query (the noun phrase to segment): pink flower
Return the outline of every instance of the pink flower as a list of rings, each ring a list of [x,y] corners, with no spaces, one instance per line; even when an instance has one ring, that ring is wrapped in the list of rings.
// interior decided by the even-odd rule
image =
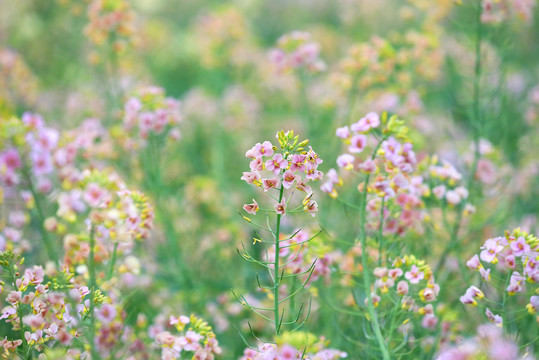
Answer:
[[[296,189],[297,189],[303,192],[310,193],[312,192],[312,190],[310,186],[306,184],[309,182],[309,178],[304,180],[299,177],[297,178],[296,179]]]
[[[486,240],[485,244],[480,248],[485,250],[481,251],[480,256],[481,260],[491,263],[495,262],[496,256],[498,253],[502,251],[504,247],[503,246],[499,244],[499,240],[500,239],[496,238],[494,239],[490,239]]]
[[[32,152],[33,170],[36,176],[39,176],[49,174],[54,171],[53,163],[50,154],[46,152],[36,152]]]
[[[354,136],[350,139],[351,143],[349,147],[349,151],[352,153],[358,153],[362,152],[365,147],[367,143],[367,138],[364,134],[359,134]]]
[[[96,318],[104,324],[108,324],[112,322],[116,317],[117,312],[115,307],[113,305],[105,303],[102,306],[98,311],[97,309]]]
[[[398,282],[397,287],[397,293],[402,296],[407,294],[409,290],[408,282],[404,280],[402,280]]]
[[[271,157],[273,154],[273,148],[272,144],[268,141],[264,141],[262,144],[258,143],[255,145],[253,154],[254,152],[255,157],[263,157],[261,156]]]
[[[276,179],[262,179],[262,184],[265,192],[273,188],[277,188],[278,187],[280,182],[279,179],[275,178]]]
[[[94,183],[89,183],[86,189],[86,190],[83,195],[84,200],[85,200],[90,207],[97,207],[100,205],[104,198],[106,194],[105,190],[102,189],[99,185]]]
[[[253,199],[253,203],[244,205],[243,208],[246,212],[252,214],[252,215],[256,215],[256,214],[259,209],[258,203]]]
[[[479,272],[484,281],[488,282],[489,280],[490,282],[490,269],[486,270],[482,267],[480,269],[479,267]]]
[[[169,318],[169,324],[171,325],[175,325],[179,323],[181,323],[185,325],[189,323],[190,323],[190,321],[189,317],[182,315],[180,317],[176,317],[171,315]]]
[[[350,135],[350,131],[348,126],[344,126],[344,127],[337,128],[336,132],[336,136],[340,137],[338,138],[347,139]]]
[[[353,164],[355,159],[354,156],[353,156],[349,154],[341,154],[337,159],[337,165],[342,168],[344,168],[347,170],[352,170],[353,168]]]
[[[513,255],[509,255],[505,257],[505,264],[508,268],[513,269],[516,267],[515,256]]]
[[[366,116],[362,118],[356,123],[351,126],[351,130],[357,132],[366,132],[373,128],[375,128],[379,126],[380,122],[379,117],[376,113],[372,112],[371,112],[366,115]]]
[[[521,236],[516,239],[516,240],[511,242],[510,245],[511,249],[513,250],[513,254],[518,257],[523,255],[526,253],[530,252],[531,249],[529,244],[526,243],[526,239]]]
[[[22,120],[24,124],[28,127],[32,129],[38,129],[43,127],[44,123],[42,116],[38,114],[34,114],[29,112],[25,112],[22,116]]]
[[[305,171],[305,167],[306,155],[300,154],[293,154],[291,158],[291,163],[290,170],[294,172],[303,172]]]
[[[252,160],[249,165],[251,170],[254,171],[262,171],[264,168],[264,162],[261,157],[260,157]]]
[[[311,200],[304,206],[304,210],[310,213],[312,217],[315,217],[315,213],[318,212],[318,206],[316,201],[312,200]]]
[[[451,205],[456,205],[460,203],[461,202],[461,198],[459,194],[455,191],[453,190],[449,190],[445,195],[446,201]]]
[[[322,179],[323,175],[323,173],[317,170],[317,165],[310,162],[309,161],[306,165],[305,174],[306,172],[306,179],[311,180],[317,180]]]
[[[144,112],[139,115],[139,127],[141,136],[145,138],[149,132],[153,130],[154,126],[155,126],[156,118],[155,114],[152,112]]]
[[[243,180],[247,183],[249,184],[253,184],[255,181],[259,181],[261,180],[261,176],[259,172],[255,170],[254,170],[250,172],[243,172],[243,177],[242,175],[241,180]]]
[[[281,215],[285,215],[286,211],[286,203],[284,197],[280,202],[274,205],[275,210],[277,214]]]
[[[423,317],[422,322],[422,326],[425,328],[430,329],[434,329],[436,326],[438,322],[438,320],[436,316],[432,314],[427,314]]]
[[[368,159],[359,165],[359,169],[364,172],[368,174],[371,174],[376,172],[377,168],[376,164],[373,160],[369,159]]]
[[[279,153],[274,155],[272,159],[266,161],[265,166],[267,170],[272,171],[276,176],[282,170],[280,169],[285,169],[288,165],[288,161],[282,157],[283,156]]]
[[[323,161],[316,152],[315,153],[311,146],[309,146],[309,149],[306,155],[306,161],[311,163],[314,165],[318,165],[322,163],[323,163]]]
[[[495,323],[497,327],[502,327],[503,323],[503,321],[502,317],[498,315],[494,315],[490,309],[488,307],[486,310],[486,315],[489,321]]]
[[[296,175],[289,169],[288,171],[287,169],[283,175],[283,179],[282,182],[283,186],[285,189],[289,189],[293,184],[296,178]]]
[[[409,283],[415,284],[419,283],[420,280],[424,279],[425,274],[421,271],[419,271],[419,268],[414,264],[411,269],[411,270],[406,272],[405,274],[405,278],[411,282]]]
[[[382,143],[382,148],[384,152],[386,158],[390,159],[395,156],[398,156],[400,151],[401,151],[402,145],[396,140],[392,137],[390,137],[390,138]]]
[[[474,255],[466,264],[470,269],[477,270],[480,268],[481,264],[478,256],[476,255]]]
[[[506,291],[510,293],[510,294],[524,291],[524,286],[526,278],[519,273],[517,272],[513,272],[510,279],[510,282],[506,290]]]
[[[481,290],[474,286],[470,286],[466,291],[466,293],[462,296],[460,298],[461,303],[465,304],[476,305],[477,303],[475,299],[477,298],[481,299],[485,296]]]
[[[1,154],[0,159],[0,164],[4,165],[8,170],[12,171],[17,169],[21,167],[22,165],[18,151],[16,149],[12,148]]]
[[[437,199],[443,199],[445,195],[446,191],[446,186],[444,185],[438,185],[432,189],[432,192]]]
[[[532,313],[536,313],[539,308],[539,296],[534,296],[536,295],[532,296],[531,295],[530,302],[527,306],[529,312]]]
[[[203,339],[203,336],[191,330],[190,330],[186,332],[185,336],[183,336],[178,339],[178,343],[184,351],[195,351],[199,349],[200,347],[199,341]]]

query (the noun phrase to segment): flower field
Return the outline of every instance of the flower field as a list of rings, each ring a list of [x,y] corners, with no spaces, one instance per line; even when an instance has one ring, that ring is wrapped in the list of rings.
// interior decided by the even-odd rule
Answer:
[[[0,359],[73,360],[228,359],[247,360],[417,359],[422,360],[532,360],[539,357],[539,7],[534,0],[252,0],[48,0],[0,1],[0,345]]]

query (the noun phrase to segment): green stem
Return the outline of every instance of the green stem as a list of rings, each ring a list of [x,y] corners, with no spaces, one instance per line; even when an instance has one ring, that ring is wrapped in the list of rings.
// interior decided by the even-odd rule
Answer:
[[[20,330],[21,333],[20,338],[22,341],[22,351],[24,359],[31,359],[33,358],[30,347],[28,343],[24,334],[25,333],[23,321],[23,313],[20,302],[17,308],[17,315],[19,316]],[[17,290],[16,279],[16,275],[17,271],[14,266],[10,263],[8,268],[14,291]]]
[[[373,328],[378,345],[384,360],[390,360],[390,355],[387,346],[383,338],[378,317],[371,299],[371,286],[370,273],[368,267],[367,250],[367,246],[366,242],[367,238],[366,233],[366,213],[367,193],[367,189],[370,177],[370,175],[367,175],[363,185],[360,213],[360,240],[362,252],[361,256],[363,271],[364,288],[367,301],[367,309]]]
[[[25,176],[28,186],[33,198],[38,217],[39,226],[39,230],[41,234],[49,259],[53,261],[56,264],[58,264],[58,255],[55,251],[52,243],[46,230],[44,226],[45,218],[44,213],[39,200],[39,196],[36,190],[32,181],[31,176],[27,168],[25,166],[23,169],[23,175]]]
[[[89,310],[90,318],[90,327],[88,336],[90,344],[91,354],[93,360],[101,359],[95,347],[95,316],[94,312],[95,306],[94,300],[97,285],[96,284],[95,257],[95,231],[94,226],[92,223],[90,230],[89,244],[90,248],[90,252],[88,262],[89,279],[90,291],[90,306]]]
[[[118,242],[115,242],[114,245],[109,271],[107,277],[107,278],[109,281],[112,277],[114,273],[114,269],[116,260],[117,258],[117,254]]]
[[[379,320],[371,298],[371,285],[370,272],[368,268],[368,263],[366,225],[366,212],[368,188],[370,177],[370,173],[364,180],[361,198],[361,202],[359,211],[360,223],[360,232],[359,241],[361,244],[361,249],[362,251],[361,258],[363,270],[363,282],[367,303],[367,309],[379,348],[382,355],[382,359],[387,360],[391,359],[388,347],[383,337]],[[386,140],[387,136],[384,136],[379,142],[373,152],[370,160],[374,160],[379,149],[382,143]]]
[[[280,242],[280,232],[281,214],[277,214],[276,222],[275,235],[274,233],[275,241],[275,245],[274,274],[274,312],[275,332],[278,336],[280,331],[279,306],[279,289],[280,285],[279,272],[279,264]],[[279,192],[279,204],[282,200],[284,191],[284,187],[281,185]]]
[[[378,234],[379,248],[379,254],[378,265],[381,266],[382,264],[383,241],[383,233],[384,213],[385,201],[385,197],[383,197],[381,203],[380,218],[380,222]]]

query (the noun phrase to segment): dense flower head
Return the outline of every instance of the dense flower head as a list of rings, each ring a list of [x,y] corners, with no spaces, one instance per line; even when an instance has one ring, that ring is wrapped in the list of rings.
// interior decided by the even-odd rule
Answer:
[[[95,312],[91,314],[89,304],[90,292],[87,286],[75,281],[73,274],[65,266],[54,276],[45,273],[45,269],[40,266],[27,267],[22,272],[23,260],[20,256],[16,257],[10,252],[2,252],[0,256],[0,264],[2,271],[13,276],[13,284],[5,299],[7,306],[2,309],[0,320],[10,324],[14,330],[23,329],[24,341],[28,346],[39,354],[52,345],[66,349],[73,347],[85,330],[84,319],[94,315],[104,332],[106,325],[111,324],[119,315],[118,310],[108,303],[110,299],[104,296],[99,291],[94,293]],[[11,339],[5,349],[12,350],[22,344],[22,339]],[[119,329],[124,328],[121,323]],[[107,335],[108,341],[112,338]],[[95,345],[100,346],[99,341]]]
[[[433,156],[423,161],[422,166],[424,169],[424,176],[429,187],[425,193],[425,197],[441,205],[446,204],[450,206],[462,206],[467,212],[474,212],[473,206],[467,202],[469,194],[469,190],[465,187],[462,174],[449,162],[439,160],[437,156]]]
[[[231,6],[225,6],[212,11],[206,11],[197,18],[194,29],[197,36],[198,48],[202,65],[209,68],[215,68],[229,63],[236,64],[242,61],[242,52],[246,51],[248,35],[248,28],[247,21],[241,11]]]
[[[127,134],[130,134],[130,138],[121,139],[127,148],[136,148],[146,146],[150,136],[158,136],[162,135],[173,140],[178,140],[180,136],[180,131],[178,126],[182,119],[182,115],[180,109],[180,102],[173,98],[165,97],[164,89],[154,86],[150,86],[139,90],[136,95],[128,99],[124,106],[123,121],[123,128]],[[135,134],[131,133],[135,130]]]
[[[326,66],[324,62],[319,58],[320,46],[317,42],[312,41],[309,32],[294,31],[280,37],[277,42],[277,47],[271,50],[270,57],[273,64],[278,72],[282,72],[299,68],[303,68],[311,72],[319,72],[324,70]]]
[[[302,332],[296,332],[292,333],[286,332],[276,337],[276,343],[266,343],[260,342],[257,348],[249,348],[245,349],[243,355],[239,360],[264,360],[268,359],[297,360],[303,359],[308,360],[336,360],[349,357],[346,352],[335,349],[328,348],[329,342],[322,337],[318,338],[313,334]]]
[[[202,319],[194,315],[188,316],[182,315],[178,317],[170,316],[167,326],[173,333],[167,330],[163,329],[155,334],[151,335],[154,339],[154,343],[161,351],[161,359],[166,360],[182,359],[185,353],[195,359],[206,359],[211,360],[222,351],[215,336],[211,327]]]
[[[375,306],[385,306],[385,302],[389,301],[394,295],[398,295],[401,300],[402,309],[409,311],[417,316],[422,318],[422,326],[431,329],[435,327],[437,323],[432,302],[436,301],[441,287],[436,283],[430,266],[426,265],[425,261],[417,259],[414,255],[406,255],[393,260],[391,267],[378,267],[374,269],[375,280],[373,293],[371,298]]]
[[[436,355],[434,359],[439,360],[452,360],[456,359],[469,360],[482,358],[496,360],[509,360],[524,359],[528,357],[522,357],[519,353],[519,347],[517,343],[505,335],[501,329],[491,324],[486,324],[478,326],[476,335],[474,337],[463,339],[458,343],[454,344],[448,344],[442,347],[442,350]]]
[[[88,18],[89,22],[85,28],[85,35],[89,38],[91,42],[97,45],[101,45],[107,42],[111,42],[112,47],[117,51],[122,50],[131,42],[134,32],[134,12],[131,10],[129,2],[124,0],[92,0],[88,6]]]
[[[505,21],[512,20],[527,24],[530,24],[533,20],[533,12],[536,5],[535,0],[481,0],[482,8],[481,21],[484,23],[500,23]]]
[[[393,234],[400,237],[412,229],[420,234],[423,230],[422,224],[425,217],[424,204],[422,198],[426,191],[426,186],[423,182],[423,178],[417,170],[418,161],[411,143],[407,141],[407,134],[408,130],[402,121],[395,116],[388,118],[386,112],[381,117],[374,112],[370,112],[353,124],[349,126],[338,128],[336,134],[342,141],[347,149],[347,153],[341,154],[337,159],[337,165],[345,171],[353,173],[364,179],[369,178],[366,191],[372,196],[368,199],[367,209],[368,219],[367,227],[372,230],[378,230],[383,219],[383,231],[385,235]],[[334,198],[338,196],[337,187],[343,184],[342,178],[335,169],[329,169],[325,182],[320,189]],[[358,191],[364,191],[363,184],[359,184]]]
[[[13,49],[10,48],[0,47],[0,99],[12,103],[20,103],[28,105],[34,104],[36,100],[38,84],[36,76],[34,75],[22,56]]]
[[[134,245],[134,241],[147,239],[153,226],[154,213],[147,197],[141,192],[128,190],[116,173],[108,171],[87,170],[82,172],[80,177],[69,185],[69,189],[59,194],[57,199],[58,205],[57,215],[59,220],[64,223],[64,227],[74,223],[78,220],[84,224],[91,224],[94,229],[97,246],[97,262],[103,261],[110,256],[114,244],[118,244],[120,253],[129,254]],[[74,265],[85,261],[89,250],[86,240],[89,238],[87,225],[80,229],[81,233],[70,233],[64,236],[65,264]]]
[[[408,31],[393,37],[389,40],[375,35],[367,41],[351,45],[346,55],[339,63],[338,70],[333,75],[333,81],[340,87],[347,90],[356,89],[363,91],[380,88],[390,83],[398,93],[404,93],[415,86],[426,80],[431,81],[438,78],[443,60],[443,55],[438,40],[429,34],[415,31]]]
[[[276,191],[281,194],[281,199],[274,204],[275,211],[281,215],[299,210],[300,208],[314,216],[318,209],[316,201],[312,199],[312,189],[308,183],[322,179],[323,173],[317,169],[323,161],[311,147],[305,148],[308,144],[308,139],[299,143],[299,136],[295,136],[293,131],[286,132],[282,131],[276,135],[279,143],[279,148],[266,141],[256,144],[246,152],[245,156],[250,159],[250,171],[243,173],[242,180],[261,188],[266,192],[272,193]],[[293,188],[307,194],[300,205],[294,209],[290,209]],[[244,210],[251,214],[255,215],[259,208],[257,203],[253,198],[253,203],[244,205]],[[287,191],[291,192],[290,196]]]
[[[537,283],[539,279],[539,241],[535,235],[528,233],[517,228],[510,232],[506,231],[504,236],[487,239],[481,247],[480,253],[473,256],[466,264],[469,268],[480,273],[481,279],[491,287],[510,296],[518,295],[528,301],[526,308],[530,314],[535,314],[537,310]],[[484,296],[482,292],[472,285],[460,299],[463,304],[477,305],[476,298],[482,299]],[[493,322],[501,324],[503,319],[494,314],[488,309],[488,317]]]

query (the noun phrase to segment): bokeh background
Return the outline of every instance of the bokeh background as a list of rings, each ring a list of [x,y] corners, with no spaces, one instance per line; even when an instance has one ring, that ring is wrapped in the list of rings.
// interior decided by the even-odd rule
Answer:
[[[198,313],[212,325],[224,352],[222,358],[239,358],[246,346],[241,336],[268,335],[267,324],[239,304],[231,289],[263,302],[266,295],[257,288],[257,269],[237,255],[243,244],[252,250],[253,229],[238,213],[257,191],[239,179],[249,165],[243,154],[257,142],[274,141],[277,130],[292,130],[306,138],[324,161],[319,168],[327,173],[343,150],[334,130],[356,121],[370,111],[396,114],[407,123],[418,157],[434,154],[452,164],[475,183],[470,190],[476,212],[465,221],[457,252],[443,253],[451,235],[434,221],[425,223],[426,231],[406,234],[407,248],[434,265],[444,256],[445,287],[459,289],[444,295],[459,335],[473,334],[481,316],[465,311],[457,301],[463,290],[456,259],[472,257],[485,239],[517,226],[536,232],[539,203],[538,159],[539,133],[539,8],[533,0],[482,1],[481,22],[477,21],[477,1],[464,0],[350,0],[244,1],[89,0],[0,1],[0,112],[20,117],[26,111],[41,114],[48,124],[62,131],[77,131],[92,137],[94,145],[83,160],[90,167],[114,169],[129,185],[148,194],[155,209],[156,224],[151,236],[137,252],[141,270],[136,279],[119,281],[125,294],[122,302],[128,324],[135,324],[143,313],[148,322],[171,313]],[[314,299],[312,312],[304,330],[331,340],[331,346],[348,352],[353,360],[375,351],[367,339],[360,351],[351,338],[362,338],[364,321],[333,310],[351,305],[343,265],[350,248],[344,239],[353,239],[357,231],[357,210],[320,192],[316,184],[315,191],[320,210],[317,217],[293,217],[283,225],[288,234],[301,227],[320,234],[313,254],[332,254],[331,274],[314,282],[302,300]],[[181,102],[180,138],[176,140],[156,138],[144,147],[138,145],[137,135],[123,129],[124,103],[142,88],[154,85]],[[306,32],[302,36],[319,45],[316,67],[279,68],[272,53],[282,36],[296,31]],[[352,204],[360,199],[356,186],[347,186],[339,197]],[[36,244],[27,256],[35,262],[47,260],[43,249]],[[44,196],[46,217],[55,215],[54,194]],[[475,144],[482,144],[477,174],[471,174]],[[61,253],[62,235],[57,234],[55,241]],[[89,126],[88,119],[98,119],[99,126]],[[113,20],[104,16],[114,11]]]

